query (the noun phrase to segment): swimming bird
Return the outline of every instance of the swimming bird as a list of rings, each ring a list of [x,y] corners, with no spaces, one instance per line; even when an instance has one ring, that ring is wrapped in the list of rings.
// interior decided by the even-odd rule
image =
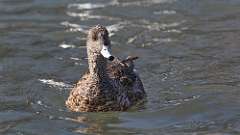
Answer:
[[[87,40],[87,49],[88,59],[89,71],[83,75],[76,85],[71,91],[67,100],[66,101],[66,105],[71,111],[80,112],[94,112],[117,111],[122,111],[126,110],[137,103],[144,100],[146,96],[142,82],[139,76],[136,72],[134,68],[134,61],[139,57],[127,57],[126,59],[122,60],[113,56],[110,52],[111,48],[111,43],[108,34],[108,30],[104,26],[98,25],[91,28],[88,33]]]

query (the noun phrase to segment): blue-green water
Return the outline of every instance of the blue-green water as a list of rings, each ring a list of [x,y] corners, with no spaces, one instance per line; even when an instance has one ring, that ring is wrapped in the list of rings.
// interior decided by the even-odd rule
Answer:
[[[240,0],[108,0],[101,0],[97,1],[91,0],[0,0],[0,135],[74,135],[83,134],[124,135],[128,134],[135,135],[222,135],[234,135],[240,134],[240,28]],[[134,108],[126,112],[90,113],[74,113],[67,110],[64,103],[71,88],[87,69],[85,42],[87,29],[96,24],[106,25],[110,32],[113,48],[113,52],[116,56],[123,57],[130,55],[136,55],[141,58],[136,62],[136,67],[143,81],[148,97],[147,101],[143,106]]]

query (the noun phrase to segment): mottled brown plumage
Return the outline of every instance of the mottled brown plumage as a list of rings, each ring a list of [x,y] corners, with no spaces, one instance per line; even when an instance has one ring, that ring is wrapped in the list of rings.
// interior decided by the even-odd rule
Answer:
[[[103,45],[110,47],[110,42],[107,29],[105,27],[97,25],[89,30],[87,41],[87,48],[88,58],[89,70],[79,81],[76,86],[72,89],[68,98],[66,102],[66,105],[70,110],[80,112],[85,112],[108,111],[122,111],[127,109],[138,102],[144,99],[145,95],[146,96],[143,85],[138,75],[134,70],[134,65],[133,61],[138,57],[129,57],[122,61],[116,58],[111,62],[107,62],[107,59],[102,56],[100,52]]]

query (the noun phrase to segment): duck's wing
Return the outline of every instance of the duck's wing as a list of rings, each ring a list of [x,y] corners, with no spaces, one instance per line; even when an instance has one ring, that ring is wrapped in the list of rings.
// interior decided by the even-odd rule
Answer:
[[[133,61],[137,59],[139,57],[132,57],[130,56],[123,60],[117,59],[108,66],[109,77],[120,82],[122,85],[127,86],[133,86],[134,82],[135,83],[137,75],[136,74],[134,71],[134,65]]]

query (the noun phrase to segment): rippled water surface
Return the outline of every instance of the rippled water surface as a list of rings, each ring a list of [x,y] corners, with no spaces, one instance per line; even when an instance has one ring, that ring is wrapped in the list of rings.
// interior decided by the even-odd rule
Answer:
[[[142,135],[156,135],[160,134],[173,135],[231,135],[240,134],[240,7],[240,0],[234,0],[108,0],[8,0],[0,0],[0,134],[9,135],[71,135],[86,134],[123,135],[127,134]],[[111,36],[114,54],[123,58],[129,55],[136,55],[141,58],[136,62],[136,67],[139,72],[148,95],[148,100],[143,106],[134,108],[126,112],[92,113],[74,113],[67,110],[64,104],[70,90],[87,69],[85,42],[87,29],[95,24],[101,24],[107,26]]]

